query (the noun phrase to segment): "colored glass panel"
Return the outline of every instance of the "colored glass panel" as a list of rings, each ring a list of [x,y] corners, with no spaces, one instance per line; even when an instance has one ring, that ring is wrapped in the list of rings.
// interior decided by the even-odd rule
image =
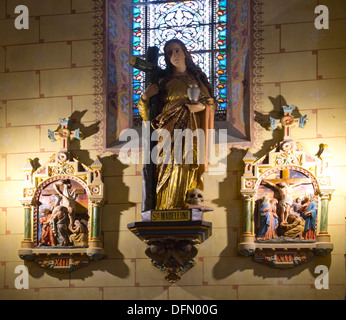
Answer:
[[[227,69],[226,42],[227,30],[226,26],[227,22],[227,9],[226,0],[203,0],[181,1],[133,0],[133,50],[132,54],[144,58],[148,47],[155,46],[159,48],[159,67],[165,68],[163,53],[164,44],[169,40],[175,38],[179,39],[184,42],[187,48],[190,52],[194,61],[206,74],[214,89],[214,94],[218,104],[218,108],[217,112],[224,114],[227,107]],[[134,118],[139,117],[137,106],[139,99],[145,88],[145,73],[133,68],[133,108]]]

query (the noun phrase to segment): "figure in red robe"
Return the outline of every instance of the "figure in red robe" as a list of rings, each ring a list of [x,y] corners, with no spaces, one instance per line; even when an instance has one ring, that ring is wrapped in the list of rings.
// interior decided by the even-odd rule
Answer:
[[[42,213],[44,215],[39,217],[39,221],[42,226],[42,230],[41,239],[39,245],[40,246],[42,245],[55,246],[55,242],[53,234],[53,231],[50,224],[50,220],[52,215],[49,209],[44,209]]]

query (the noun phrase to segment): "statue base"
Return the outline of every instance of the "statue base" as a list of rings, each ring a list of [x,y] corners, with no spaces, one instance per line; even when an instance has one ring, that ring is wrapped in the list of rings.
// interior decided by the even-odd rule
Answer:
[[[151,258],[153,265],[165,274],[165,279],[169,282],[173,283],[179,280],[183,274],[192,268],[196,263],[193,258],[198,254],[198,246],[209,238],[212,234],[212,222],[202,221],[203,210],[197,209],[179,209],[177,210],[151,210],[142,213],[142,221],[138,222],[134,222],[127,225],[128,229],[142,241],[147,245],[145,252],[148,257]]]
[[[148,241],[157,241],[170,239],[177,240],[187,239],[188,240],[198,240],[201,244],[208,239],[212,234],[212,223],[204,221],[182,221],[148,222],[144,222],[134,222],[127,225],[128,229],[141,240],[145,242]]]

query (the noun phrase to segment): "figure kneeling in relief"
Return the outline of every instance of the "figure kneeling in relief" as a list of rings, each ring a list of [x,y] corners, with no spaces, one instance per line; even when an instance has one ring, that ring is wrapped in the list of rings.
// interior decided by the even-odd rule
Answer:
[[[85,193],[78,183],[69,179],[55,181],[49,185],[43,191],[40,198],[41,206],[40,204],[38,223],[39,221],[39,242],[38,246],[88,246],[88,218]]]

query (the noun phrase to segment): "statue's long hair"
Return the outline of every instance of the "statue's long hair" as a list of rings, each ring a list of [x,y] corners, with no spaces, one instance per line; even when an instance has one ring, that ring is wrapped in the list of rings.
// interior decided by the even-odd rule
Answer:
[[[167,48],[170,44],[175,43],[179,45],[184,53],[185,57],[185,61],[187,72],[193,76],[201,87],[202,83],[205,87],[206,86],[209,92],[210,96],[214,98],[213,89],[207,78],[206,74],[202,71],[200,67],[193,62],[192,58],[185,45],[181,40],[177,39],[172,39],[167,41],[164,47],[164,56],[166,64],[166,68],[163,75],[163,79],[160,83],[160,89],[165,92],[164,88],[166,84],[170,81],[173,75],[174,71],[174,67],[171,62],[167,52]]]

